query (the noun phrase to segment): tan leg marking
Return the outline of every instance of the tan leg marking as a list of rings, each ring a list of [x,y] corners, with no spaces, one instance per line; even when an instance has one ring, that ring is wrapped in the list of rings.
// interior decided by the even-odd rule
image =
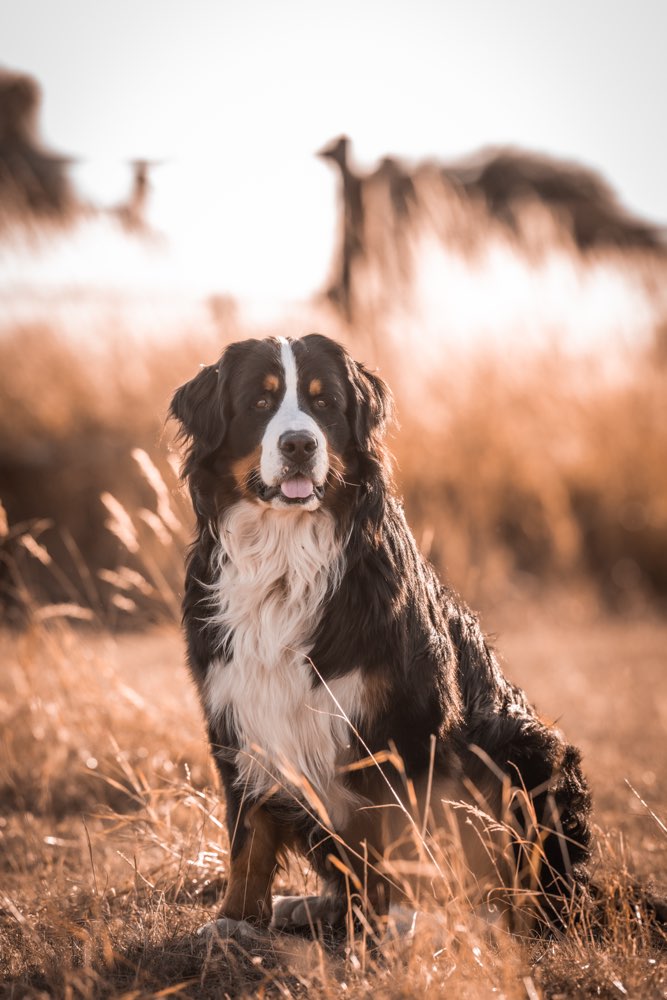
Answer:
[[[268,923],[272,917],[271,890],[277,866],[277,854],[283,842],[277,827],[264,808],[259,806],[247,817],[244,843],[238,853],[231,857],[228,883],[219,916],[233,919]]]
[[[361,808],[354,812],[346,828],[341,834],[344,844],[350,849],[345,851],[345,846],[340,848],[340,858],[345,868],[350,869],[349,890],[361,900],[362,907],[378,917],[387,914],[389,903],[389,888],[383,875],[384,833],[384,823],[381,810]]]

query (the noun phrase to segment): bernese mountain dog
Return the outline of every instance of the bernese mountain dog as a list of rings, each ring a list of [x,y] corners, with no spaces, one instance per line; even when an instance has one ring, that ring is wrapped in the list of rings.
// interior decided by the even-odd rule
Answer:
[[[220,358],[175,391],[170,409],[186,445],[183,471],[197,519],[196,538],[188,556],[183,612],[189,662],[207,721],[210,746],[224,786],[230,844],[229,872],[218,924],[231,933],[240,921],[286,927],[320,920],[344,922],[352,911],[376,922],[384,919],[394,901],[418,905],[426,893],[445,901],[457,896],[509,928],[562,927],[572,918],[572,901],[586,889],[590,834],[590,798],[577,750],[538,717],[523,692],[505,679],[473,613],[441,582],[418,548],[391,483],[390,464],[383,439],[392,404],[386,383],[330,338],[312,333],[299,339],[251,339],[228,345]],[[324,885],[321,897],[272,897],[273,876],[286,852],[298,852],[309,860]]]

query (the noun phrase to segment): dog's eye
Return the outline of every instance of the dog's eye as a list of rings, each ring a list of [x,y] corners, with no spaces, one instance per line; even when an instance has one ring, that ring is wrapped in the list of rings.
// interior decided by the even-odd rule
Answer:
[[[264,396],[256,400],[254,404],[255,409],[261,410],[269,408],[271,404],[269,398]]]
[[[315,408],[322,409],[326,408],[328,405],[327,401],[323,397],[319,397],[314,400],[314,404]]]

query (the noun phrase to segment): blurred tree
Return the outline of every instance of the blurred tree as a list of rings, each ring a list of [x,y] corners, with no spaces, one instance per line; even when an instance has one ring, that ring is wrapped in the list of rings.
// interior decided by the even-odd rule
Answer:
[[[40,89],[36,81],[29,76],[0,69],[0,233],[16,226],[31,228],[51,224],[66,226],[72,223],[83,206],[74,191],[67,174],[68,167],[74,160],[70,157],[50,153],[43,148],[38,137],[37,121],[41,99]]]
[[[435,236],[442,244],[466,253],[478,252],[500,233],[518,251],[533,258],[562,242],[580,254],[612,249],[664,257],[667,247],[664,230],[634,216],[622,206],[612,189],[595,171],[573,163],[516,149],[488,149],[457,163],[422,162],[410,167],[391,157],[383,158],[376,169],[363,175],[350,166],[351,142],[343,135],[319,151],[318,155],[333,162],[340,173],[340,236],[333,264],[333,276],[325,294],[348,323],[364,320],[360,313],[382,312],[410,292],[416,262],[415,248],[424,232]]]
[[[342,232],[339,242],[338,259],[334,267],[334,275],[326,294],[349,322],[352,318],[352,275],[356,259],[364,253],[365,246],[363,232],[364,214],[362,198],[362,178],[350,168],[348,160],[350,141],[347,136],[342,135],[319,151],[317,155],[322,158],[331,160],[340,171],[341,181],[339,189],[342,206]]]
[[[538,201],[550,210],[570,233],[577,247],[584,252],[597,247],[615,247],[653,250],[665,252],[664,236],[657,227],[634,217],[622,206],[611,188],[595,171],[576,164],[512,148],[483,151],[465,163],[442,166],[442,177],[446,185],[450,185],[469,198],[482,197],[489,214],[504,224],[516,235],[521,231],[521,215],[527,205]]]
[[[148,208],[152,186],[150,180],[150,174],[153,168],[160,165],[162,160],[135,159],[130,161],[132,172],[132,181],[127,200],[111,210],[112,214],[128,234],[138,236],[152,236],[154,232],[148,221]]]

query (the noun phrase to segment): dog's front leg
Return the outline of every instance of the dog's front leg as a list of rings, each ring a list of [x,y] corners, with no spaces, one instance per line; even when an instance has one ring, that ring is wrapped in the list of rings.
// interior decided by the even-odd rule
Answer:
[[[272,915],[272,885],[277,866],[277,853],[281,845],[281,839],[277,826],[263,805],[254,805],[243,810],[230,834],[231,853],[228,881],[219,916],[237,921],[243,920],[263,925],[269,923]]]

